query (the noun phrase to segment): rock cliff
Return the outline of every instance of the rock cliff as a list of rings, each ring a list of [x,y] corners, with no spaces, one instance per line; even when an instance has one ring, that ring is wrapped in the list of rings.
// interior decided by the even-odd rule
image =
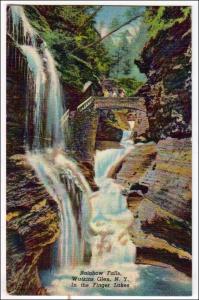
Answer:
[[[137,96],[144,97],[146,105],[149,124],[149,136],[156,144],[137,145],[130,155],[126,157],[115,176],[117,181],[123,185],[128,195],[128,204],[134,215],[135,223],[132,229],[132,238],[137,247],[137,263],[169,264],[191,276],[191,154],[191,28],[191,23],[189,15],[182,23],[177,23],[168,29],[160,31],[155,38],[151,39],[145,46],[140,59],[137,63],[141,71],[147,75],[147,83],[138,91]]]
[[[38,179],[34,171],[26,159],[26,156],[22,154],[17,154],[9,157],[7,161],[7,290],[9,294],[16,295],[45,295],[46,291],[42,288],[38,272],[38,262],[43,252],[56,240],[60,233],[58,208],[55,202],[46,191],[43,185]],[[45,257],[46,264],[50,264],[51,257]]]
[[[132,228],[132,238],[137,247],[137,262],[156,264],[165,263],[170,264],[189,275],[191,275],[191,144],[190,139],[182,139],[166,138],[168,139],[159,141],[157,145],[153,143],[136,146],[132,153],[126,157],[116,177],[117,182],[123,185],[128,192],[128,204],[134,215],[135,222]]]
[[[155,141],[166,138],[168,136],[180,138],[191,137],[191,20],[189,16],[181,23],[176,23],[169,29],[160,31],[155,38],[149,40],[148,44],[144,48],[140,60],[136,62],[142,72],[144,72],[147,76],[147,82],[137,93],[138,96],[144,96],[146,104],[151,136]]]

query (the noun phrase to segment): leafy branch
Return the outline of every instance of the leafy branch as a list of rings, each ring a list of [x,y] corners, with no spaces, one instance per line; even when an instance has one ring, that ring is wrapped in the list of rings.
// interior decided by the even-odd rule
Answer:
[[[142,17],[142,15],[138,15],[136,16],[135,16],[131,18],[111,31],[105,35],[106,36],[101,37],[95,41],[87,45],[79,47],[74,49],[71,53],[73,53],[78,50],[81,49],[85,49],[90,48],[100,43],[105,39],[114,33],[119,30],[123,27],[129,24],[133,21],[141,17]]]

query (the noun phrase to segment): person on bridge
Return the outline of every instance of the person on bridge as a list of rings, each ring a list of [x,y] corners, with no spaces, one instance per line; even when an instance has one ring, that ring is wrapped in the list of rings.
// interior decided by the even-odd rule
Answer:
[[[109,97],[109,91],[106,89],[104,89],[103,94],[104,97]]]
[[[109,97],[113,97],[113,90],[111,89],[109,89]]]
[[[113,90],[113,97],[118,97],[117,89],[115,87]]]
[[[119,97],[124,98],[125,96],[125,90],[121,88],[120,90],[119,88]]]

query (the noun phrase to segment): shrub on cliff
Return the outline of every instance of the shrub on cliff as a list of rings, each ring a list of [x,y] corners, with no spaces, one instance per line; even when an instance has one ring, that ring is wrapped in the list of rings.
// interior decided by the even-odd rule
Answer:
[[[101,8],[100,6],[58,6],[38,5],[40,6],[26,6],[25,9],[33,27],[35,27],[38,32],[45,41],[52,52],[58,64],[57,67],[61,74],[62,80],[81,90],[85,82],[89,80],[93,82],[98,82],[98,77],[102,74],[107,75],[109,72],[109,68],[111,61],[107,51],[102,44],[99,44],[95,47],[83,47],[86,45],[94,42],[99,39],[99,34],[95,28],[95,17],[97,13]]]
[[[187,17],[191,13],[191,9],[190,7],[170,6],[149,6],[151,7],[147,7],[145,14],[144,20],[146,24],[148,24],[149,28],[148,31],[149,37],[154,38],[155,38],[159,31],[168,29],[177,23],[182,23]]]

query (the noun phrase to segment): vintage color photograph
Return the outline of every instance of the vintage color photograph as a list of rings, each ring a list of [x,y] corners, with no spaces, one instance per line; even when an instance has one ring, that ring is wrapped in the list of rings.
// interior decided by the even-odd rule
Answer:
[[[114,5],[70,4],[64,5],[44,3],[38,5],[36,0],[34,4],[7,4],[6,9],[6,181],[6,286],[8,295],[19,296],[64,296],[69,298],[75,296],[103,297],[108,296],[165,296],[192,296],[192,78],[192,7],[185,5],[137,5]]]

